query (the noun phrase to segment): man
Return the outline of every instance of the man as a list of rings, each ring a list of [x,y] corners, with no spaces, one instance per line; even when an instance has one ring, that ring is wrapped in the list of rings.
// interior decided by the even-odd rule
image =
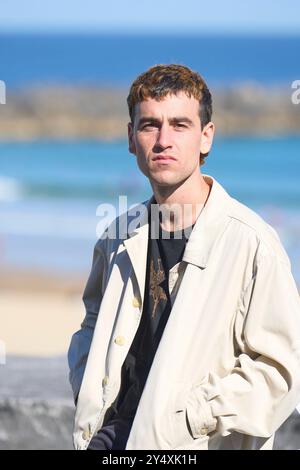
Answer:
[[[275,231],[253,211],[231,197],[212,176],[202,174],[199,170],[211,148],[215,127],[211,120],[212,106],[210,93],[202,77],[185,66],[172,64],[154,66],[137,78],[132,85],[127,99],[131,121],[128,125],[129,150],[136,156],[138,165],[151,184],[154,196],[137,207],[142,214],[137,225],[131,214],[123,214],[114,221],[118,231],[118,238],[110,236],[110,226],[95,246],[92,269],[83,297],[86,309],[86,316],[79,331],[73,335],[69,351],[70,378],[77,406],[75,419],[74,444],[76,449],[272,449],[273,434],[295,408],[300,399],[300,302],[287,255]],[[160,210],[153,217],[152,207]]]

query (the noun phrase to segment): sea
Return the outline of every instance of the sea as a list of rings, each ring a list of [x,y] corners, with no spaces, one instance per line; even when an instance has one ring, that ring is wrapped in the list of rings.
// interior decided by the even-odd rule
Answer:
[[[126,140],[107,141],[81,140],[68,141],[38,140],[31,142],[18,142],[6,141],[0,143],[0,264],[22,270],[33,269],[87,275],[91,265],[93,247],[99,235],[99,206],[106,204],[119,208],[119,196],[124,196],[129,206],[149,198],[153,194],[148,181],[139,171],[134,155],[129,154]],[[0,80],[4,81],[9,92],[37,85],[59,84],[128,87],[137,74],[154,64],[175,62],[187,65],[200,72],[212,87],[233,86],[242,83],[256,83],[271,87],[280,86],[291,90],[291,83],[300,77],[297,53],[300,49],[300,36],[204,36],[200,34],[191,36],[145,35],[100,35],[0,34]],[[293,135],[273,136],[216,137],[213,148],[201,171],[215,177],[231,195],[257,212],[276,229],[291,260],[294,277],[300,286],[300,137]]]
[[[290,89],[292,81],[300,79],[298,58],[300,47],[300,35],[283,36],[253,35],[205,35],[201,34],[183,35],[179,30],[177,35],[159,34],[80,34],[4,34],[0,32],[0,80],[5,81],[8,89],[21,88],[26,85],[50,83],[85,84],[101,84],[109,86],[128,86],[137,75],[152,65],[160,63],[178,63],[189,66],[201,73],[211,86],[229,86],[247,82],[257,82],[267,85],[281,85]]]
[[[111,143],[95,141],[63,142],[45,141],[23,143],[0,143],[0,254],[1,264],[22,268],[46,269],[55,271],[84,273],[89,270],[93,245],[101,234],[101,224],[105,222],[106,209],[110,214],[114,207],[116,215],[151,196],[153,191],[147,179],[138,168],[135,156],[128,152],[126,140]],[[300,137],[289,137],[281,138],[217,138],[212,150],[201,169],[202,173],[211,175],[219,181],[231,195],[257,212],[276,229],[292,261],[295,276],[300,282],[300,186],[299,182],[300,162],[299,155]]]

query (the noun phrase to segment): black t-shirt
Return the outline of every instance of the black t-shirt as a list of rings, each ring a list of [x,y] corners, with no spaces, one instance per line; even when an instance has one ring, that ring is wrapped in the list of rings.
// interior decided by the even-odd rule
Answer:
[[[90,443],[89,449],[98,449],[108,450],[125,449],[130,431],[140,398],[157,349],[171,311],[171,301],[168,286],[168,273],[171,268],[181,261],[188,236],[192,230],[193,225],[187,229],[174,232],[168,232],[159,227],[159,239],[151,239],[150,213],[149,215],[149,232],[144,302],[141,320],[135,336],[121,369],[121,386],[118,396],[106,414],[102,428]]]

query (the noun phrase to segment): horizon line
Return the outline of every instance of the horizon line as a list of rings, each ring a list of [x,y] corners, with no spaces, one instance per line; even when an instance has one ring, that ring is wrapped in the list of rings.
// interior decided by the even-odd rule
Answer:
[[[105,36],[159,36],[194,37],[214,36],[215,37],[221,36],[234,37],[279,37],[287,38],[300,37],[299,29],[263,29],[251,28],[247,29],[217,28],[201,28],[200,31],[195,28],[188,28],[184,29],[180,26],[180,31],[176,31],[176,24],[174,28],[163,29],[159,28],[137,28],[133,26],[130,28],[112,28],[102,27],[97,28],[69,27],[65,26],[55,27],[35,26],[37,27],[8,27],[0,24],[1,30],[0,35],[56,35],[64,35]]]

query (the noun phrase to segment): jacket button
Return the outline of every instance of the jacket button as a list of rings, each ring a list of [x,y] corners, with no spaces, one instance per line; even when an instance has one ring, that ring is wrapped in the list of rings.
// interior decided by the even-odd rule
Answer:
[[[125,337],[121,336],[117,336],[114,341],[117,345],[122,346],[125,344]]]
[[[105,376],[102,381],[102,385],[105,386],[109,383],[109,377],[107,376]]]
[[[90,436],[90,433],[88,429],[85,429],[82,434],[82,438],[85,440],[88,440]]]
[[[200,434],[202,435],[206,435],[208,432],[208,428],[203,427],[203,428],[200,429]]]
[[[141,305],[141,304],[140,300],[136,297],[134,297],[132,303],[132,304],[135,308],[139,308]]]

